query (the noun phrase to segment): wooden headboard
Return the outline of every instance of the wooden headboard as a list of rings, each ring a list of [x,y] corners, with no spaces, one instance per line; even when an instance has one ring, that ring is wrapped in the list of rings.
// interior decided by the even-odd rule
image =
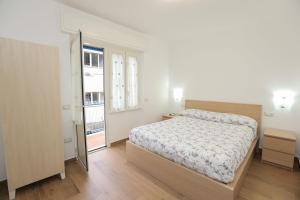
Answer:
[[[233,103],[219,102],[210,101],[192,100],[186,100],[185,103],[185,108],[188,109],[201,109],[209,111],[226,113],[230,113],[242,115],[250,117],[256,120],[258,124],[258,132],[259,132],[261,125],[262,110],[262,106],[261,105],[249,104]]]

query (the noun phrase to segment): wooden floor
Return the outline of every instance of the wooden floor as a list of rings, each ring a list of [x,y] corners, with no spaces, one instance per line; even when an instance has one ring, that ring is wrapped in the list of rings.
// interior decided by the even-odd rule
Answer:
[[[63,199],[72,200],[78,200],[82,199],[91,200],[189,200],[175,192],[155,179],[126,162],[125,153],[125,143],[121,143],[111,147],[89,155],[90,171],[88,174],[84,172],[76,161],[66,163],[66,179],[62,181],[56,176],[17,190],[16,200],[59,200]],[[240,200],[265,200],[269,199],[280,200],[293,200],[300,199],[300,172],[298,168],[292,173],[289,171],[262,163],[258,160],[254,160],[252,163],[238,198]],[[0,187],[0,200],[9,199],[3,183]]]
[[[87,136],[87,147],[88,151],[91,151],[100,147],[106,146],[105,145],[105,132],[103,131],[100,132],[88,135]]]

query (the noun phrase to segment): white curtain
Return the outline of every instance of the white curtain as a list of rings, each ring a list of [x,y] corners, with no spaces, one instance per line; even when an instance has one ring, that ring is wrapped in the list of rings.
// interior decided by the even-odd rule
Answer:
[[[138,107],[138,63],[137,58],[132,56],[128,56],[127,59],[127,108],[129,109],[133,109]]]
[[[124,56],[121,54],[112,54],[111,58],[111,62],[112,66],[111,65],[112,75],[112,84],[111,88],[112,92],[112,97],[111,95],[112,100],[111,103],[112,111],[121,111],[125,109],[125,73]]]

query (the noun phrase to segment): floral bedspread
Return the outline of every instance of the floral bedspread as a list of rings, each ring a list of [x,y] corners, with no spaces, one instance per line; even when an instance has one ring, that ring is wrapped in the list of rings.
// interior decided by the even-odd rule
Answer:
[[[210,121],[184,116],[179,116],[172,119],[146,125],[132,129],[132,130],[129,136],[130,141],[150,151],[158,154],[168,159],[198,172],[206,175],[216,180],[226,183],[233,181],[237,169],[242,162],[246,155],[252,142],[256,136],[255,130],[247,125],[240,125]]]

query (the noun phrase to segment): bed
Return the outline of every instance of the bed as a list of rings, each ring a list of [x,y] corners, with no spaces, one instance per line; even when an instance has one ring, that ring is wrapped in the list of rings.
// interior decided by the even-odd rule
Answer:
[[[261,109],[260,105],[241,104],[187,100],[185,104],[186,109],[201,109],[206,111],[201,112],[200,118],[192,113],[193,117],[189,116],[191,110],[183,116],[176,117],[172,119],[147,125],[133,129],[130,134],[130,139],[126,145],[127,160],[142,169],[185,196],[193,200],[200,199],[234,199],[237,195],[248,167],[252,159],[258,139],[258,130],[260,129]],[[223,113],[231,113],[246,116],[236,121],[236,115],[226,115]],[[212,111],[216,113],[206,112],[207,111]]]

